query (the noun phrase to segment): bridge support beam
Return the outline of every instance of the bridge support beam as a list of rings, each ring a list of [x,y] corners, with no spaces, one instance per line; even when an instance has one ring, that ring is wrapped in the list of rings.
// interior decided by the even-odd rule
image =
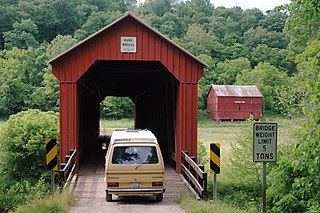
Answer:
[[[65,156],[69,154],[69,149],[74,149],[78,150],[79,130],[79,115],[78,92],[78,86],[76,82],[60,82],[60,162],[65,164]],[[77,166],[79,161],[77,154],[76,158]],[[78,173],[78,165],[75,172]]]
[[[180,174],[181,172],[181,150],[188,150],[191,156],[197,156],[197,133],[198,107],[197,102],[198,104],[198,87],[196,83],[180,83],[178,86],[177,96],[176,133],[176,172]]]

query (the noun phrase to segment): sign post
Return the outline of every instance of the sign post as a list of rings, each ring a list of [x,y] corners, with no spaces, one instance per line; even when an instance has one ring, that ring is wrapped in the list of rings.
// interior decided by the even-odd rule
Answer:
[[[54,171],[58,170],[57,157],[57,148],[56,139],[51,138],[47,138],[46,141],[46,159],[47,169],[50,170],[51,174],[51,189],[52,197],[54,194],[54,184],[55,186],[54,179]]]
[[[210,146],[210,174],[214,174],[214,178],[213,193],[213,201],[214,203],[217,199],[217,174],[220,174],[220,143],[211,143]]]
[[[268,212],[266,210],[266,162],[276,162],[277,156],[277,134],[278,128],[277,123],[254,123],[253,128],[253,161],[256,162],[263,162],[262,186],[262,212],[264,213]]]

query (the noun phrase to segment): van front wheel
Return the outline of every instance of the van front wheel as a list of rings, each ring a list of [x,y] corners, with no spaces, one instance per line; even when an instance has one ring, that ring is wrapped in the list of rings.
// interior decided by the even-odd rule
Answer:
[[[111,202],[112,200],[112,194],[109,194],[107,191],[106,193],[106,200],[107,202]]]
[[[163,193],[161,194],[156,195],[156,200],[157,202],[161,202],[163,199]]]

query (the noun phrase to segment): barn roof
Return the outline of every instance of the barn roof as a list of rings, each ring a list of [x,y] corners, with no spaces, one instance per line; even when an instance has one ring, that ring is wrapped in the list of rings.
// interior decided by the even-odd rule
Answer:
[[[237,85],[212,85],[211,90],[212,88],[217,96],[226,97],[263,97],[260,91],[257,86],[253,85],[247,85],[243,86]]]
[[[178,45],[174,42],[153,28],[134,15],[130,12],[126,12],[124,16],[121,17],[105,27],[76,44],[59,55],[52,59],[47,63],[51,64],[53,63],[57,60],[63,57],[74,49],[79,48],[93,39],[103,32],[108,30],[113,26],[125,19],[131,18],[132,19],[139,23],[163,39],[188,56],[193,59],[204,67],[207,67],[206,63],[205,63],[190,53],[182,47]]]

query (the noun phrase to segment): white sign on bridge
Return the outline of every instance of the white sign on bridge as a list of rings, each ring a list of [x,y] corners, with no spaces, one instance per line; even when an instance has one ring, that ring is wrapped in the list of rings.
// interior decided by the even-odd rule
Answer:
[[[121,37],[121,52],[124,53],[136,53],[136,37]]]
[[[277,123],[254,123],[253,130],[253,161],[256,162],[275,162],[277,157]]]

